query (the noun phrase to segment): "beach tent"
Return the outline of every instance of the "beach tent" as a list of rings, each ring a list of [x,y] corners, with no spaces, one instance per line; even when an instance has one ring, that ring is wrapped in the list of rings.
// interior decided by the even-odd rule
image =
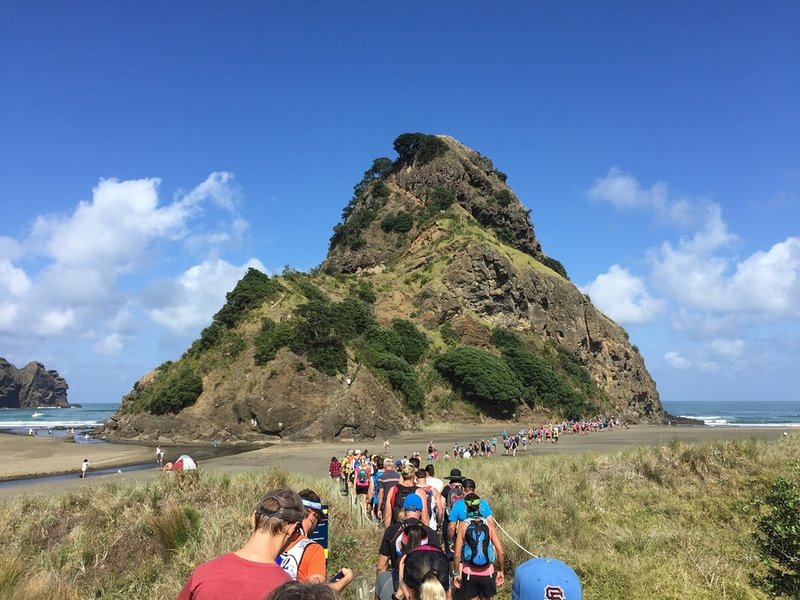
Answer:
[[[180,471],[191,470],[197,469],[197,465],[195,461],[189,455],[183,454],[173,463],[167,465],[164,470],[176,471]]]

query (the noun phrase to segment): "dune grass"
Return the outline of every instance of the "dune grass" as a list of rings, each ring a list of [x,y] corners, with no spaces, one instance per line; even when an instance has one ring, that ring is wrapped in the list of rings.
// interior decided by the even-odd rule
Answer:
[[[800,456],[800,436],[793,435],[774,445],[754,440],[713,442],[693,446],[675,442],[659,448],[642,448],[610,454],[501,457],[452,463],[478,482],[478,493],[489,500],[498,523],[520,546],[537,555],[555,556],[572,565],[581,577],[587,599],[768,598],[751,583],[752,576],[764,573],[752,539],[753,519],[739,508],[765,493],[770,483]],[[0,504],[0,531],[5,547],[0,559],[0,599],[58,598],[147,599],[174,598],[195,565],[238,547],[248,536],[248,515],[264,491],[283,485],[314,488],[331,503],[330,573],[345,565],[364,575],[371,584],[381,531],[363,523],[346,499],[339,497],[332,482],[272,470],[262,474],[165,476],[156,482],[132,486],[111,484],[49,497],[36,497]],[[503,535],[509,573],[530,556]],[[510,599],[510,582],[498,593],[498,599]]]

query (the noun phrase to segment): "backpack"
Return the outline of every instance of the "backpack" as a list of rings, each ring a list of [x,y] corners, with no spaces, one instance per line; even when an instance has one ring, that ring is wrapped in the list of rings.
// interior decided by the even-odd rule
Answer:
[[[392,523],[397,522],[399,513],[402,510],[405,499],[408,495],[416,493],[417,486],[405,486],[398,484],[395,489],[395,493],[392,506]]]
[[[480,517],[475,517],[468,520],[464,538],[464,543],[462,547],[462,561],[477,567],[484,567],[495,561],[495,553],[493,545],[490,539],[489,529],[486,518]]]
[[[426,505],[429,518],[429,522],[434,523],[434,524],[438,523],[438,512],[435,502],[434,504],[433,488],[431,485],[427,485],[422,488],[426,495]],[[434,525],[430,527],[435,529]]]
[[[378,480],[384,471],[380,469],[375,471],[372,475],[373,489],[373,494],[371,500],[371,504],[377,504],[377,502],[379,491],[379,484]]]
[[[369,488],[369,483],[370,475],[369,468],[364,466],[358,466],[355,468],[356,476],[356,486],[360,488]]]
[[[464,499],[465,495],[462,484],[460,483],[452,483],[449,485],[450,491],[447,500],[446,509],[446,513],[448,520],[452,510],[454,504],[458,501]]]

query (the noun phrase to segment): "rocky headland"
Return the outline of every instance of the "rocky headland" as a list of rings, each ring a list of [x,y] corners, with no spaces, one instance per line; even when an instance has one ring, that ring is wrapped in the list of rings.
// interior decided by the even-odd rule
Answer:
[[[527,209],[506,184],[506,177],[490,160],[446,135],[403,134],[394,141],[397,159],[377,158],[363,176],[332,235],[328,256],[320,267],[307,274],[289,270],[273,278],[251,269],[228,295],[226,304],[179,361],[165,363],[138,381],[102,434],[109,438],[182,441],[213,440],[256,442],[278,439],[346,439],[390,435],[428,421],[475,422],[525,418],[529,422],[602,415],[635,422],[663,423],[666,418],[654,383],[639,352],[623,329],[594,307],[569,279],[563,264],[543,252]]]
[[[70,407],[67,397],[68,385],[64,378],[60,376],[56,370],[47,370],[42,363],[32,361],[20,370],[4,359],[0,357],[0,408],[22,408],[55,407],[66,408]]]

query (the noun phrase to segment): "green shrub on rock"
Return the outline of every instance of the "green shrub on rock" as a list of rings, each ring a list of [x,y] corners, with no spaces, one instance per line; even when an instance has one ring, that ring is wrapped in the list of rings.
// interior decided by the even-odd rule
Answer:
[[[438,371],[457,389],[469,400],[483,405],[486,409],[503,414],[513,412],[523,395],[522,383],[517,375],[502,358],[479,348],[461,346],[448,351],[437,358],[435,364]]]

